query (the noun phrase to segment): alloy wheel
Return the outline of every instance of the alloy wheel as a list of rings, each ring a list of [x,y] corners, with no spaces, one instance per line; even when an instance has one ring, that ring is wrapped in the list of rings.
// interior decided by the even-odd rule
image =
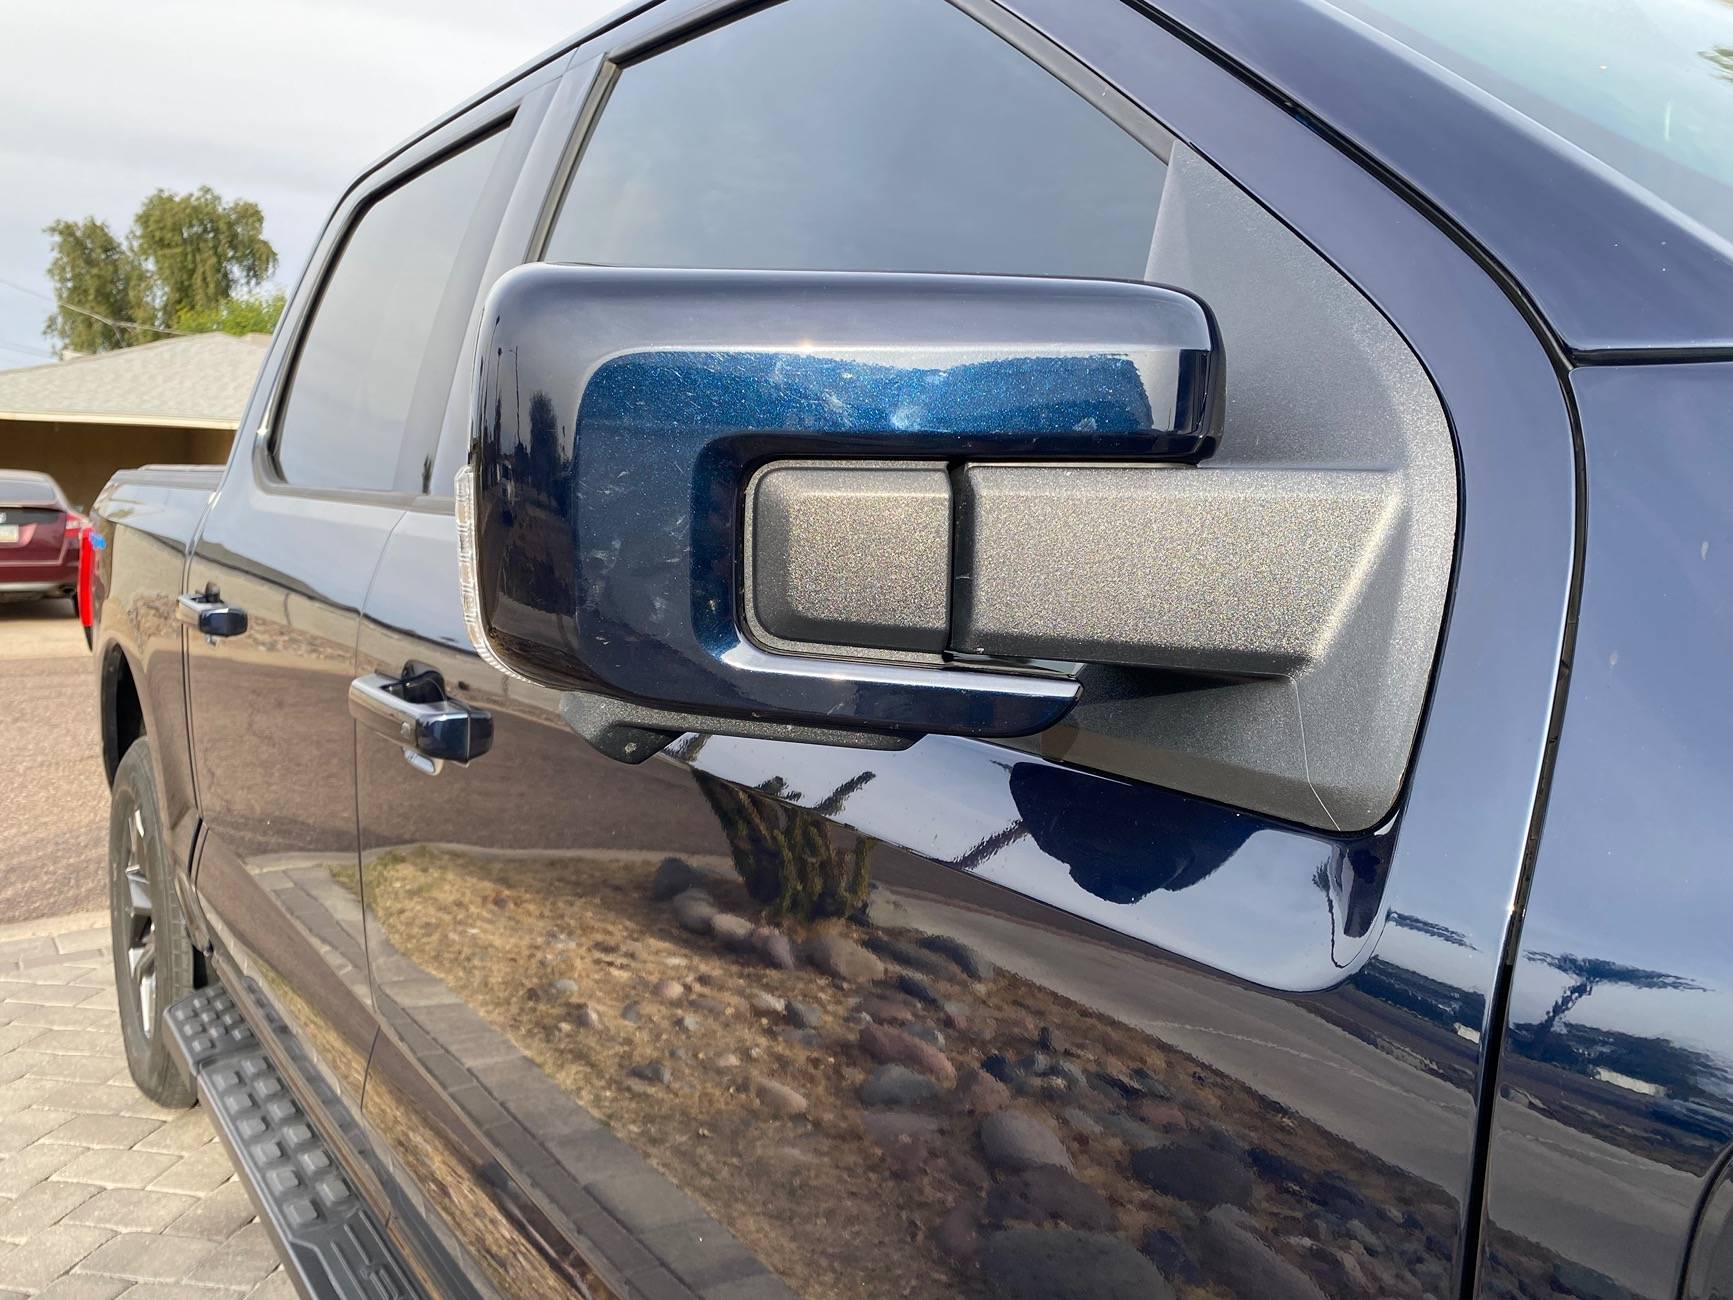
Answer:
[[[153,904],[145,862],[145,833],[141,809],[134,807],[127,818],[128,830],[124,876],[127,893],[125,904],[124,928],[131,995],[138,1010],[141,1030],[147,1040],[153,1035],[156,1001],[156,936]]]

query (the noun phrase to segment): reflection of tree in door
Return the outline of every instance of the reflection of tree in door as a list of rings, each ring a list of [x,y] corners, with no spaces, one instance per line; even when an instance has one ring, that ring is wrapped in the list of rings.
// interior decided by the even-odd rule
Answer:
[[[1571,981],[1531,1032],[1531,1042],[1537,1044],[1546,1038],[1565,1015],[1598,987],[1605,984],[1652,990],[1702,991],[1702,986],[1686,978],[1659,971],[1633,967],[1603,959],[1584,957],[1573,954],[1537,953],[1529,954],[1529,959],[1548,966],[1566,976]]]
[[[727,836],[734,864],[752,898],[774,917],[807,920],[864,915],[870,877],[869,858],[877,841],[861,836],[844,845],[827,819],[837,813],[849,797],[875,779],[875,772],[860,772],[842,783],[810,808],[795,806],[804,796],[777,775],[751,788],[724,781],[695,769],[692,774]],[[689,761],[697,756],[708,737],[700,737],[683,755]]]

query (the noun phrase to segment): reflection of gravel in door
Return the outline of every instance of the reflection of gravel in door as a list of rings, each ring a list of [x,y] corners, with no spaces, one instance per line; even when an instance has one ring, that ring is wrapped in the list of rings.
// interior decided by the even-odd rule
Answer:
[[[1455,1214],[1436,1191],[1381,1164],[1140,1033],[989,963],[946,937],[842,925],[786,935],[750,923],[752,905],[735,878],[666,862],[652,881],[643,863],[564,860],[491,862],[446,849],[400,849],[368,863],[367,896],[392,946],[439,978],[515,1042],[565,1091],[688,1191],[804,1297],[1027,1295],[1084,1282],[1094,1295],[1187,1293],[1196,1285],[1279,1287],[1291,1295],[1404,1293],[1449,1267],[1432,1247],[1447,1239]],[[1242,1147],[1235,1134],[1287,1133],[1280,1152]]]

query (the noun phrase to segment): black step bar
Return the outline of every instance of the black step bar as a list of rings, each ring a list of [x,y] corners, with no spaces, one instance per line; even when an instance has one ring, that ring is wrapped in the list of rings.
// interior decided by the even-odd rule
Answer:
[[[227,991],[219,984],[198,991],[166,1008],[171,1046],[224,1144],[300,1295],[308,1300],[420,1300],[422,1294],[387,1239],[379,1220],[353,1189],[332,1152],[303,1111]]]

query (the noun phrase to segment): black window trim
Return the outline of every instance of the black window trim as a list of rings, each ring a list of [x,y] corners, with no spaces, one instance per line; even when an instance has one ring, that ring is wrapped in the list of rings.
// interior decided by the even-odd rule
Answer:
[[[401,509],[420,497],[417,490],[298,484],[283,477],[275,456],[276,421],[289,391],[304,340],[326,286],[352,234],[373,203],[392,190],[496,131],[506,134],[498,166],[510,166],[514,184],[529,142],[533,139],[569,59],[557,59],[538,68],[399,149],[351,183],[335,206],[293,291],[237,435],[237,454],[250,462],[253,489],[272,495],[361,503]],[[425,436],[437,440],[436,427]],[[505,186],[508,203],[512,185]],[[428,446],[437,453],[437,441]]]
[[[654,11],[601,35],[575,51],[574,64],[583,59],[589,45],[601,45],[600,60],[587,95],[573,125],[565,153],[546,198],[525,261],[542,260],[570,184],[620,74],[628,66],[695,39],[757,11],[802,0],[705,0],[670,18]],[[1178,137],[1086,65],[994,0],[933,0],[950,5],[1029,58],[1166,164]]]

